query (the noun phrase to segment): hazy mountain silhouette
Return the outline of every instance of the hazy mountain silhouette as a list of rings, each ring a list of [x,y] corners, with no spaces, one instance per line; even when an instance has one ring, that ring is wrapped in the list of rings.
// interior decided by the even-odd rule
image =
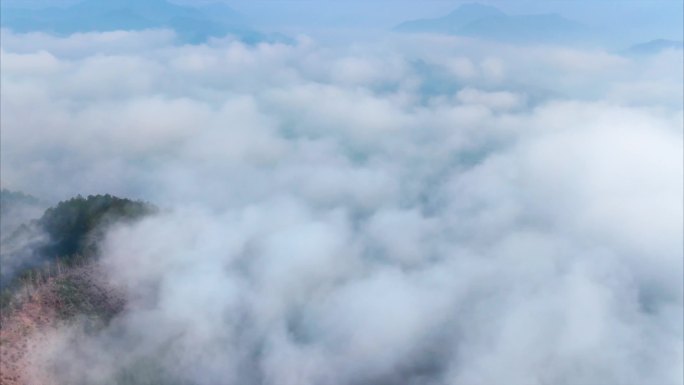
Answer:
[[[662,39],[657,39],[646,42],[637,44],[630,47],[624,51],[625,54],[632,55],[649,55],[656,54],[669,49],[680,50],[684,50],[684,41],[677,41]]]
[[[565,18],[557,14],[509,15],[494,7],[475,3],[463,5],[451,13],[441,18],[413,20],[402,23],[395,27],[394,30],[400,32],[448,34],[497,40],[526,42],[567,41],[587,36],[589,32],[583,25]]]
[[[209,37],[220,37],[231,35],[248,42],[255,42],[274,39],[250,28],[239,14],[227,6],[218,4],[199,7],[192,7],[173,4],[164,0],[88,0],[69,7],[31,10],[2,7],[1,25],[17,32],[39,31],[58,34],[69,34],[83,32],[122,30],[173,29],[181,41],[195,43],[206,41]]]
[[[494,7],[476,4],[467,4],[460,7],[445,17],[433,19],[423,19],[404,22],[395,27],[395,30],[403,32],[425,32],[448,33],[456,34],[471,24],[482,20],[498,18],[507,16],[503,12]]]

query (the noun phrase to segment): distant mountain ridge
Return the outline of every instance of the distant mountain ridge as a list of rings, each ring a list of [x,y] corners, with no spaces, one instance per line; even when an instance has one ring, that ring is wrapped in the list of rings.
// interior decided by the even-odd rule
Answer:
[[[684,50],[684,41],[678,41],[663,39],[656,39],[647,42],[636,44],[630,47],[624,51],[625,54],[630,55],[650,55],[659,53],[663,51],[671,49],[676,50]]]
[[[177,5],[164,0],[87,0],[69,7],[41,9],[34,10],[3,7],[0,16],[0,25],[18,32],[28,32],[39,31],[57,34],[69,34],[83,32],[97,32],[119,30],[171,29],[175,31],[182,43],[201,43],[212,37],[221,37],[230,35],[247,42],[257,42],[276,38],[259,32],[250,28],[241,16],[226,5],[218,4],[195,7]]]
[[[396,26],[394,30],[398,32],[446,34],[509,41],[520,41],[551,42],[569,40],[583,37],[589,34],[588,28],[577,22],[567,19],[560,15],[552,14],[509,15],[495,7],[476,3],[469,3],[461,6],[446,16],[438,18],[407,21]]]

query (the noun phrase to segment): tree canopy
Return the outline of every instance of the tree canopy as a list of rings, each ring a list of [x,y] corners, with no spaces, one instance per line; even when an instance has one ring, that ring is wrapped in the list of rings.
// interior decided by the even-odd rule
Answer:
[[[92,253],[100,231],[108,225],[115,222],[130,221],[154,212],[156,209],[148,203],[107,195],[91,195],[86,198],[80,196],[61,202],[57,206],[47,209],[43,215],[38,221],[38,225],[49,237],[48,243],[39,252],[50,257],[54,256],[67,257],[78,254],[83,255],[88,255]]]

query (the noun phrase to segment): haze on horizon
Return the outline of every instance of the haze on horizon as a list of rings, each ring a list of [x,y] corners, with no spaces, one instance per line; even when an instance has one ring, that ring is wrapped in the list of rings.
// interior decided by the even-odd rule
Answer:
[[[338,39],[343,39],[344,35],[356,36],[360,33],[376,33],[385,31],[406,20],[443,16],[463,5],[475,1],[441,0],[383,0],[361,1],[311,0],[264,0],[250,1],[228,0],[171,0],[175,4],[191,6],[218,4],[228,5],[243,15],[251,22],[266,30],[293,33],[334,33]],[[494,6],[510,14],[539,14],[556,13],[612,35],[615,44],[629,45],[655,39],[682,40],[681,26],[684,19],[684,4],[677,0],[640,0],[618,1],[607,0],[591,1],[587,0],[571,1],[560,0],[552,1],[528,0],[509,1],[497,0],[485,0],[478,3]],[[80,0],[3,0],[3,6],[9,8],[24,8],[43,9],[49,7],[64,7],[77,4]]]

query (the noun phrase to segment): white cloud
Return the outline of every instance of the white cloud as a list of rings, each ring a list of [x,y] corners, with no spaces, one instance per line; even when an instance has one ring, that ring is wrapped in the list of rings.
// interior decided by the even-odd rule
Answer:
[[[518,95],[514,93],[504,91],[488,92],[470,88],[464,88],[457,93],[456,96],[457,100],[465,104],[468,104],[484,106],[494,110],[507,110],[524,106],[525,100],[524,95]]]
[[[198,46],[173,46],[164,31],[61,37],[7,34],[2,54],[2,184],[55,199],[98,191],[144,198],[170,209],[163,214],[110,232],[101,261],[114,281],[126,289],[130,306],[106,329],[92,336],[62,329],[41,356],[62,367],[62,383],[105,383],[115,373],[141,361],[184,383],[354,384],[629,383],[681,384],[682,340],[682,109],[671,82],[681,78],[681,57],[672,55],[637,61],[601,52],[549,47],[512,47],[452,38],[412,37],[384,42],[377,54],[372,42],[352,47],[325,47],[304,38],[294,45],[262,44],[251,46],[220,39]],[[651,80],[666,91],[624,95]]]

